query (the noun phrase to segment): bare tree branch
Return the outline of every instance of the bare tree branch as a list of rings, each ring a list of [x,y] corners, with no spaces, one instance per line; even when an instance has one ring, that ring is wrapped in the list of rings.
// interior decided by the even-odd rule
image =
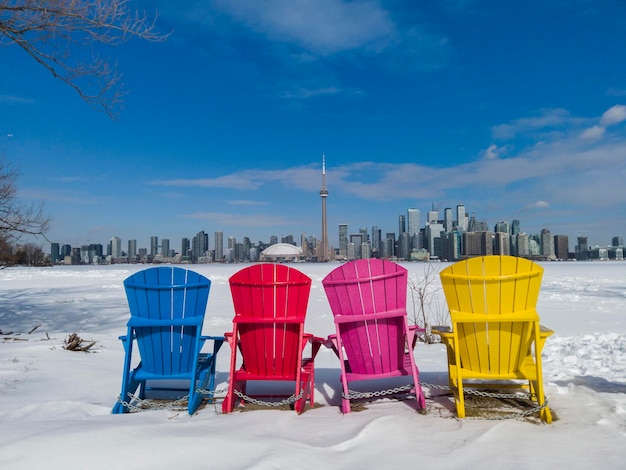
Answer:
[[[12,240],[16,240],[23,235],[32,235],[45,237],[45,233],[50,229],[51,219],[44,209],[44,202],[34,205],[26,204],[16,198],[17,189],[16,182],[18,177],[18,173],[14,166],[9,165],[0,159],[0,237],[7,242]]]
[[[127,0],[0,0],[0,45],[17,44],[54,76],[73,88],[84,101],[105,111],[111,118],[115,118],[124,93],[116,63],[100,57],[95,50],[98,46],[114,46],[122,44],[135,37],[152,42],[164,41],[170,35],[158,33],[156,24],[157,16],[151,17],[146,12],[132,11]]]

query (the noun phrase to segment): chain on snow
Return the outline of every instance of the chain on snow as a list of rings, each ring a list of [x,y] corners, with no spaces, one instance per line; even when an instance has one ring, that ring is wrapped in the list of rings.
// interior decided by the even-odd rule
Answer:
[[[507,393],[489,392],[464,387],[464,394],[503,399],[525,399],[532,400],[532,394]],[[548,406],[548,401],[544,396],[544,402],[542,404],[521,412],[509,415],[489,418],[484,418],[482,419],[495,420],[500,420],[515,419],[527,417],[537,412],[539,412]],[[450,387],[445,385],[430,384],[426,383],[420,383],[425,387],[431,389],[450,390]]]
[[[301,390],[298,395],[293,395],[283,400],[279,401],[271,401],[273,402],[259,400],[255,398],[248,396],[237,390],[234,390],[234,394],[240,398],[251,403],[261,406],[277,407],[285,405],[290,405],[301,399],[305,390]]]
[[[372,392],[360,392],[349,390],[348,394],[342,393],[343,399],[364,399],[375,398],[397,394],[410,390],[414,386],[410,385]],[[464,388],[464,393],[477,396],[504,399],[531,399],[531,395],[491,392],[487,392],[470,388]],[[486,419],[493,420],[502,420],[522,418],[527,417],[542,410],[548,406],[548,401],[544,398],[544,403],[524,411],[510,415],[490,418]],[[426,388],[450,391],[450,387],[446,385],[442,385],[425,383],[420,384]]]
[[[170,410],[183,408],[188,399],[188,395],[165,403],[147,399],[141,399],[129,393],[128,396],[131,401],[125,401],[118,395],[118,401],[131,412],[138,412],[147,408],[161,410]],[[342,398],[353,400],[375,398],[397,394],[411,390],[413,386],[409,384],[404,386],[372,392],[361,392],[349,390],[348,394],[342,393]],[[261,406],[278,407],[286,405],[291,405],[303,397],[304,389],[297,395],[293,395],[281,401],[264,401],[248,396],[237,390],[233,390],[236,396],[248,402]],[[464,388],[464,394],[503,399],[532,399],[531,394],[487,392],[470,388]],[[544,398],[543,404],[518,413],[505,416],[485,418],[489,420],[502,420],[524,418],[541,411],[548,406],[548,400]],[[199,389],[195,392],[208,396],[209,400],[217,400],[225,398],[216,396],[227,392],[228,388],[211,391]],[[450,390],[450,386],[426,383],[420,384],[427,389]]]

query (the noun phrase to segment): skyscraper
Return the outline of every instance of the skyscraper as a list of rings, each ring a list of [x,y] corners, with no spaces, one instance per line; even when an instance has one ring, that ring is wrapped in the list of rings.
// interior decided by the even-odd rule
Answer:
[[[465,206],[461,204],[462,205],[457,205],[456,209],[457,213],[457,229],[459,232],[463,232],[467,231],[468,226],[465,208]]]
[[[327,227],[326,204],[326,199],[328,196],[328,191],[326,187],[325,176],[325,157],[323,154],[322,173],[322,187],[320,191],[320,196],[322,199],[322,218],[321,237],[320,241],[319,248],[318,260],[322,262],[328,261],[328,232]]]
[[[339,246],[339,254],[343,257],[347,257],[348,233],[348,224],[339,224],[338,228]]]
[[[407,230],[411,237],[420,231],[420,212],[418,209],[410,208],[407,211],[407,223],[408,225]]]
[[[113,237],[111,240],[111,254],[112,258],[116,259],[121,257],[122,251],[121,245],[122,241],[121,238],[117,237]]]
[[[170,252],[169,243],[169,239],[162,239],[161,242],[161,251],[162,257],[169,257],[170,255],[169,250]]]
[[[151,236],[150,239],[150,255],[154,257],[155,256],[157,255],[158,251],[158,237],[156,236]]]
[[[406,231],[406,222],[405,217],[404,215],[400,215],[399,218],[398,223],[399,221],[399,228],[398,232],[399,236],[403,233],[407,232]]]
[[[215,261],[217,262],[221,262],[223,258],[224,253],[223,236],[223,232],[221,231],[216,231],[214,236],[215,238],[214,245],[215,243]]]
[[[452,209],[450,208],[445,208],[444,211],[444,231],[447,232],[451,232],[453,229],[453,224]]]

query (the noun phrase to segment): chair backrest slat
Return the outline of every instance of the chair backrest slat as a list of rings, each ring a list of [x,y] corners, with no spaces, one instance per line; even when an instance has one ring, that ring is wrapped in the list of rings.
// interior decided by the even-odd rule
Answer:
[[[229,279],[235,312],[234,326],[247,372],[269,377],[276,376],[296,376],[300,366],[302,339],[311,283],[311,279],[296,269],[280,264],[263,263],[244,268],[235,274]],[[255,323],[249,320],[262,318],[263,322]]]
[[[336,320],[337,329],[352,373],[377,375],[399,370],[403,366],[405,346],[407,271],[398,264],[383,260],[365,259],[344,264],[330,273],[323,281],[328,300]],[[371,314],[387,314],[392,311],[397,311],[397,315],[371,319]],[[354,317],[354,321],[347,321],[347,316]]]
[[[156,320],[171,320],[196,317],[204,318],[211,283],[209,279],[197,273],[176,267],[158,267],[139,271],[125,280],[124,285],[132,317]],[[135,328],[135,333],[144,371],[160,375],[169,375],[192,372],[196,366],[196,345],[203,324],[199,321],[199,326],[192,325],[144,326]]]
[[[454,264],[443,270],[440,274],[453,325],[459,336],[459,348],[462,367],[487,373],[506,374],[519,370],[531,344],[533,328],[538,328],[538,317],[536,309],[543,271],[542,267],[526,259],[508,256],[488,256],[473,258]],[[472,313],[493,317],[493,321],[472,321]]]

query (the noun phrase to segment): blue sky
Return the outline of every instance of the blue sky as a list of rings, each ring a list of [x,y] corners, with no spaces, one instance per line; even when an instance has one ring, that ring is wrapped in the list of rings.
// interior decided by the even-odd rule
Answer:
[[[350,233],[377,225],[385,232],[398,231],[398,218],[409,208],[421,209],[423,224],[428,210],[465,204],[466,211],[493,227],[497,221],[520,219],[523,232],[537,233],[543,228],[570,236],[570,250],[580,232],[593,244],[609,244],[613,236],[626,237],[626,2],[618,1],[553,0],[517,2],[453,1],[225,0],[142,1],[135,4],[158,13],[160,30],[173,32],[166,42],[148,43],[137,40],[101,52],[117,61],[127,94],[117,121],[85,104],[74,91],[53,77],[16,46],[0,47],[0,151],[4,159],[20,164],[19,196],[28,201],[43,200],[54,221],[49,240],[68,244],[106,243],[114,236],[138,240],[138,247],[148,247],[150,236],[169,239],[172,247],[180,250],[180,239],[207,231],[212,249],[216,229],[239,240],[248,235],[253,242],[292,234],[299,243],[301,234],[321,236],[321,155],[326,154],[329,239],[337,247],[337,224],[348,223]]]

